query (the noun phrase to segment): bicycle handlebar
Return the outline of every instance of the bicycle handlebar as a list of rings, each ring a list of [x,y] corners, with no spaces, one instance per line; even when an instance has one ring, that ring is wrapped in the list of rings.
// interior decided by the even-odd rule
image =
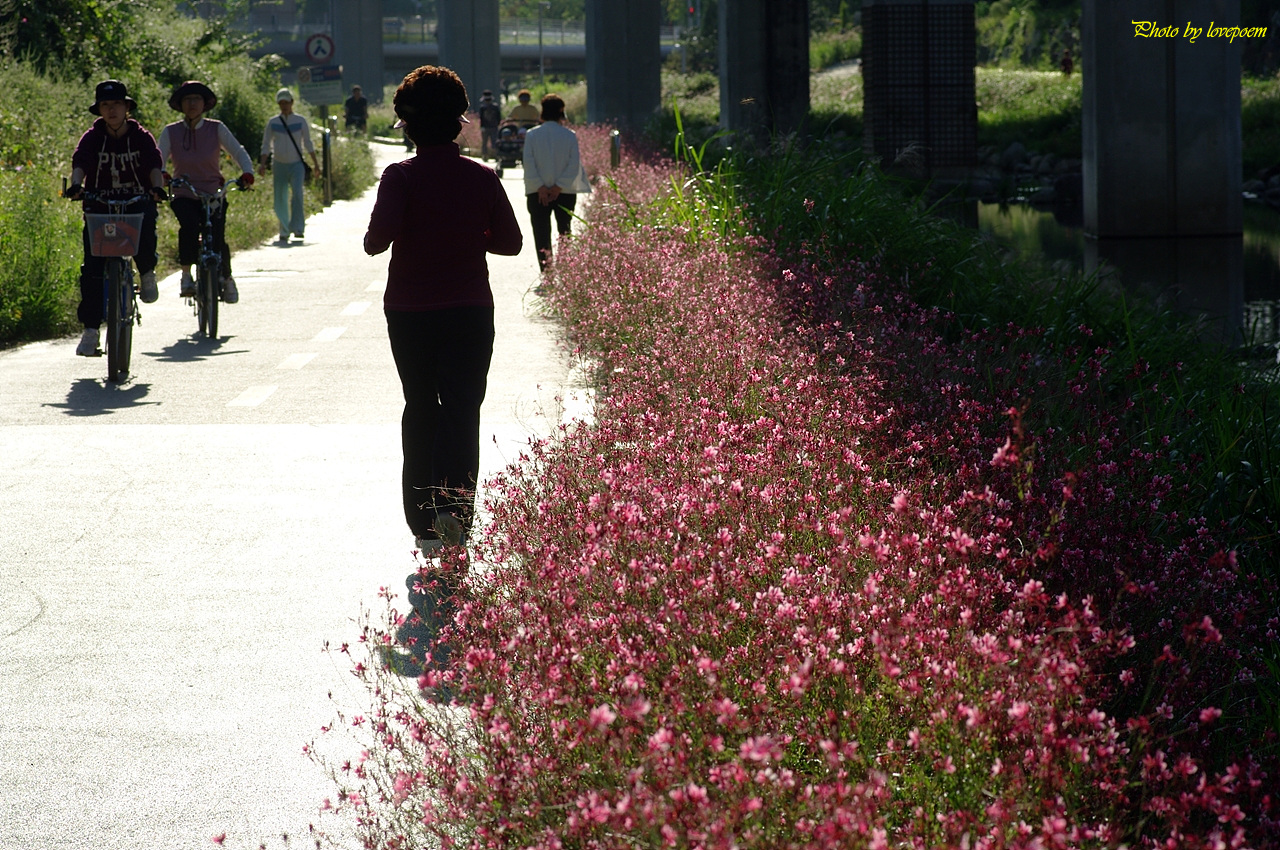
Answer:
[[[170,187],[183,187],[188,189],[201,200],[215,200],[223,198],[231,186],[235,186],[238,190],[247,191],[243,183],[243,178],[239,177],[229,181],[213,193],[207,193],[195,188],[188,175],[171,178]]]
[[[104,203],[110,208],[120,209],[142,201],[151,200],[150,194],[143,194],[124,199],[112,198],[104,191],[79,187],[79,192],[74,195],[69,195],[65,177],[64,179],[63,197],[73,201]]]

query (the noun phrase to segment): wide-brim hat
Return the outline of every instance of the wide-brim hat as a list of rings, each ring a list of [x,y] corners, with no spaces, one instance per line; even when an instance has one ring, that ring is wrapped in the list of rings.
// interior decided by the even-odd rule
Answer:
[[[182,101],[187,95],[197,94],[203,97],[205,111],[211,110],[216,104],[217,98],[214,92],[204,83],[197,81],[186,81],[175,88],[169,99],[168,104],[174,111],[182,111]]]
[[[100,115],[99,105],[102,101],[115,100],[123,101],[129,110],[136,110],[137,102],[132,98],[128,94],[126,85],[122,81],[112,79],[101,82],[96,87],[94,103],[88,108],[92,115]]]

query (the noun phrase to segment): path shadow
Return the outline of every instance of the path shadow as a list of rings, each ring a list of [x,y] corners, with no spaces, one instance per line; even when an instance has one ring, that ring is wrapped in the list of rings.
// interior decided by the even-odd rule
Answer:
[[[60,409],[68,416],[94,416],[110,414],[118,410],[131,408],[146,404],[159,404],[160,402],[144,401],[151,384],[126,382],[119,384],[101,379],[82,378],[73,383],[64,402],[43,405],[47,407]]]
[[[152,357],[162,362],[196,362],[222,356],[247,353],[247,349],[224,350],[224,346],[235,337],[225,336],[211,340],[199,334],[193,334],[192,336],[178,340],[164,347],[159,352],[146,352],[146,356]]]

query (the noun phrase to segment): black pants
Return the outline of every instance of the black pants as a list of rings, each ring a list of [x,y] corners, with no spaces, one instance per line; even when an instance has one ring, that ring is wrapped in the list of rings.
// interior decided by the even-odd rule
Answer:
[[[201,201],[192,198],[174,197],[171,201],[171,208],[179,224],[179,263],[185,267],[199,263],[199,241],[203,226],[203,206]],[[232,277],[231,264],[231,252],[225,240],[226,198],[211,210],[211,219],[214,243],[221,254],[220,271],[222,277]]]
[[[406,520],[415,537],[436,538],[435,517],[438,511],[449,511],[459,518],[469,533],[475,508],[475,493],[479,472],[479,440],[480,408],[485,395],[494,339],[494,309],[490,307],[460,307],[420,312],[386,310],[391,349],[402,384],[405,405],[402,417],[402,496]]]
[[[105,299],[103,284],[106,258],[91,255],[89,227],[83,229],[83,259],[80,275],[81,298],[77,313],[80,321],[85,328],[98,328],[104,323]],[[155,201],[142,201],[125,210],[131,213],[143,212],[144,218],[138,241],[138,253],[133,257],[140,275],[154,270],[157,264],[157,237],[156,232],[157,210]]]
[[[558,233],[563,236],[570,233],[573,212],[576,202],[576,194],[562,192],[555,201],[547,205],[540,204],[537,193],[527,195],[527,208],[530,214],[536,252],[540,270],[544,269],[552,254],[551,219],[554,212]]]

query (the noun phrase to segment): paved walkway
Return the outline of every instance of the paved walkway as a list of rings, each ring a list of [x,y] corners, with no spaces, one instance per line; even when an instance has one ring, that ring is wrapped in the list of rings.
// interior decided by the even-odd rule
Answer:
[[[219,341],[194,338],[195,321],[169,277],[135,337],[135,380],[121,388],[104,384],[105,362],[73,356],[74,338],[0,351],[0,811],[0,850],[204,850],[213,835],[228,832],[228,846],[251,848],[289,832],[298,848],[332,786],[301,751],[334,716],[330,695],[354,713],[369,705],[343,661],[331,662],[321,646],[355,641],[361,605],[379,610],[378,587],[401,588],[414,563],[399,503],[399,391],[379,304],[388,255],[368,259],[359,248],[374,195],[336,204],[308,222],[306,244],[238,252],[235,261],[242,303],[223,310]],[[515,459],[532,435],[549,433],[564,413],[558,400],[569,366],[530,291],[538,279],[528,230],[521,256],[489,258],[497,305],[497,341],[482,421],[482,468],[486,477]],[[514,168],[503,179],[524,228],[521,174]],[[406,155],[393,147],[379,152],[386,161]]]

